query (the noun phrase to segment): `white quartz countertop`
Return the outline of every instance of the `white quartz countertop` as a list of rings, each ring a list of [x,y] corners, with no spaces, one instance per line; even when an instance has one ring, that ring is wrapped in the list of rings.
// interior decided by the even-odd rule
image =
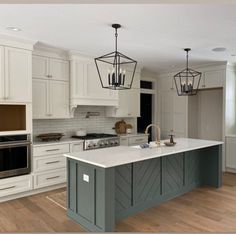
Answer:
[[[201,140],[197,139],[183,138],[174,138],[177,143],[174,147],[169,147],[163,146],[159,147],[142,149],[125,146],[120,146],[100,149],[64,154],[64,156],[70,158],[83,162],[105,168],[113,167],[130,163],[146,160],[154,158],[161,157],[172,154],[184,152],[204,148],[223,144],[223,142],[217,141]]]
[[[62,138],[61,140],[57,141],[33,141],[33,146],[53,145],[67,143],[83,142],[84,140],[73,138]]]

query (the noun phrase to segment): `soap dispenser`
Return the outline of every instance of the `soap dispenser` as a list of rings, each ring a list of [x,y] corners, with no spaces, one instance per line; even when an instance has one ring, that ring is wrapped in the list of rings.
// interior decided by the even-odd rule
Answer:
[[[171,130],[171,132],[169,136],[170,136],[170,143],[173,144],[174,144],[174,137],[173,130]]]

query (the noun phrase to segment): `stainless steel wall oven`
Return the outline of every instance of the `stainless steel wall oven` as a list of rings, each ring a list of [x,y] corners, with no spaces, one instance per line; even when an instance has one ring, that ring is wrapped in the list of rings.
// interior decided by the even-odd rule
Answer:
[[[23,135],[16,135],[0,136],[0,179],[15,176],[26,174],[29,174],[31,171],[31,146],[30,135],[25,134]]]

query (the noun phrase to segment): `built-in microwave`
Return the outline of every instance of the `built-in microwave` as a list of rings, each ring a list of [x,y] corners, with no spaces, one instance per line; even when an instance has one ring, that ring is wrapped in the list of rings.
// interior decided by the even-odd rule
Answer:
[[[15,176],[26,174],[29,174],[31,171],[31,146],[30,135],[24,134],[22,135],[10,135],[0,136],[0,179]]]

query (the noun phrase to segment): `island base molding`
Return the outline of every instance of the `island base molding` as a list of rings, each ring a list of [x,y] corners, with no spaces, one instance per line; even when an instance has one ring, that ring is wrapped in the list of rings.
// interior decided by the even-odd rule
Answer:
[[[84,227],[86,230],[94,232],[110,232],[115,230],[115,223],[124,218],[148,208],[181,195],[190,191],[199,186],[209,186],[217,188],[221,187],[222,165],[222,149],[221,145],[165,156],[143,161],[136,162],[111,168],[103,168],[88,164],[69,158],[67,159],[68,173],[68,216]]]

